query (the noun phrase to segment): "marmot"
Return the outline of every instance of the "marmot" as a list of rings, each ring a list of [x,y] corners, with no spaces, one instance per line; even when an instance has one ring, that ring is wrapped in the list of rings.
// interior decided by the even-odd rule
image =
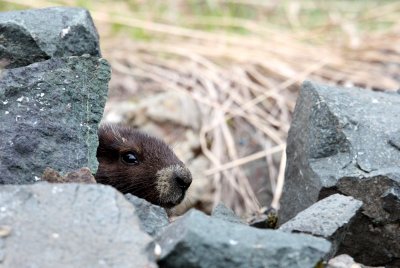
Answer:
[[[178,158],[167,144],[156,138],[143,133],[130,127],[124,126],[117,124],[102,124],[99,128],[98,134],[99,138],[99,145],[97,151],[97,157],[99,164],[97,172],[95,176],[97,182],[113,186],[121,192],[125,194],[130,193],[162,207],[169,208],[176,206],[183,200],[186,192],[192,181],[192,177],[190,172],[183,163]]]

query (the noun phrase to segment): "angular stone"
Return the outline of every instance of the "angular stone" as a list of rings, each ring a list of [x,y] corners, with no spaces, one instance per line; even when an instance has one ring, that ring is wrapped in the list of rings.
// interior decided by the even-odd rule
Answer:
[[[26,267],[27,263],[29,267],[156,267],[152,260],[153,256],[149,253],[151,238],[139,228],[139,221],[132,206],[121,194],[111,187],[101,185],[65,184],[56,184],[41,183],[33,185],[15,186],[10,185],[0,186],[0,245],[1,267]]]
[[[329,261],[327,264],[326,268],[386,268],[382,266],[380,267],[372,267],[363,265],[355,262],[353,258],[351,256],[344,254],[340,255],[339,255],[329,260]]]
[[[363,201],[362,215],[357,215],[347,234],[338,251],[339,254],[347,254],[353,257],[358,262],[372,266],[382,266],[393,267],[388,264],[400,261],[400,223],[396,218],[396,214],[389,213],[385,208],[385,199],[381,197],[390,189],[399,185],[400,178],[397,174],[378,175],[374,176],[373,174],[370,176],[366,176],[362,178],[354,177],[343,178],[338,182],[336,190],[341,193],[352,196],[357,199]]]
[[[280,227],[279,230],[287,232],[291,232],[311,234],[315,236],[322,237],[332,242],[332,245],[330,253],[328,257],[333,257],[335,254],[340,244],[343,240],[348,229],[362,205],[362,202],[350,197],[338,194],[334,194],[319,201],[300,213]]]
[[[314,267],[323,257],[329,251],[330,243],[323,239],[303,234],[293,234],[272,230],[263,230],[210,217],[196,210],[191,210],[182,217],[170,224],[156,240],[161,249],[158,263],[160,267],[272,267],[298,267]]]
[[[397,221],[400,220],[400,187],[393,187],[389,189],[388,189],[381,197],[383,201],[383,208],[392,216],[393,220]]]
[[[125,198],[135,207],[136,213],[140,220],[140,225],[143,230],[151,236],[155,236],[163,230],[169,223],[168,216],[164,208],[160,207],[149,202],[144,199],[135,196],[131,194],[125,194]]]
[[[97,128],[101,119],[108,89],[107,85],[110,78],[110,68],[106,61],[96,57],[82,56],[78,57],[55,58],[23,67],[4,71],[0,80],[0,121],[3,125],[0,129],[0,183],[16,183],[20,184],[33,182],[40,177],[47,166],[64,173],[85,166],[96,172],[97,168],[96,150],[98,145]]]
[[[396,93],[375,92],[354,88],[342,88],[327,86],[310,82],[304,82],[295,109],[293,121],[288,135],[286,177],[284,189],[281,201],[280,222],[285,222],[320,199],[335,193],[340,193],[356,198],[364,203],[362,210],[363,216],[355,220],[360,227],[348,230],[354,235],[346,235],[341,253],[347,253],[358,261],[367,265],[379,265],[400,259],[400,247],[398,242],[400,238],[400,222],[393,221],[398,217],[384,209],[384,201],[381,197],[387,190],[400,185],[400,150],[397,145],[396,133],[399,133],[400,95]]]
[[[5,12],[0,12],[0,30],[1,34],[0,43],[0,60],[6,68],[14,68],[28,65],[35,62],[47,60],[52,57],[75,56],[79,56],[86,54],[100,57],[99,39],[98,34],[88,11],[80,8],[60,7],[54,7],[50,8]]]
[[[304,82],[294,113],[294,117],[288,137],[286,179],[282,200],[281,221],[285,222],[299,212],[312,204],[318,199],[321,189],[334,187],[339,180],[344,177],[363,177],[372,173],[377,174],[388,173],[389,170],[400,172],[398,165],[400,150],[389,144],[387,133],[393,133],[399,130],[400,96],[394,93],[372,92],[356,88],[346,89],[326,86],[310,82]]]
[[[225,206],[223,203],[219,203],[212,211],[211,215],[212,217],[230,222],[235,223],[245,224],[245,222],[239,217],[234,213],[234,211]]]
[[[339,180],[336,186],[336,190],[346,195],[350,195],[357,199],[364,201],[363,210],[363,214],[367,216],[376,223],[380,223],[383,224],[396,221],[398,216],[394,212],[392,215],[391,211],[396,212],[395,205],[392,209],[387,210],[390,201],[395,201],[395,189],[399,188],[400,180],[400,174],[388,174],[376,175],[373,173],[370,175],[366,175],[361,179],[357,177],[345,177]],[[321,191],[323,194],[331,189]]]

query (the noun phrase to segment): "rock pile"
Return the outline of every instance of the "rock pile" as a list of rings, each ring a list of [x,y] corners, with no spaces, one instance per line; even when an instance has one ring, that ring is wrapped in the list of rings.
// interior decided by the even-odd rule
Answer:
[[[398,142],[400,135],[400,93],[371,92],[357,88],[339,88],[308,82],[304,82],[296,106],[287,144],[287,161],[284,190],[281,202],[280,221],[283,223],[294,217],[298,213],[320,200],[335,193],[351,196],[363,202],[362,210],[352,221],[341,245],[338,249],[338,253],[346,253],[354,257],[356,261],[371,265],[388,265],[388,267],[400,267],[400,220],[399,216],[400,202],[399,188],[400,184],[400,148]]]
[[[46,166],[65,172],[87,166],[94,172],[97,168],[96,150],[98,145],[97,129],[102,116],[108,89],[107,85],[110,78],[110,67],[104,59],[100,58],[98,36],[88,11],[76,8],[51,8],[47,9],[0,13],[0,60],[5,68],[0,75],[0,119],[2,126],[0,130],[0,183],[31,183],[39,179]]]
[[[194,209],[170,223],[166,210],[129,194],[124,196],[113,188],[93,183],[87,168],[63,176],[59,174],[87,166],[94,172],[96,168],[97,127],[102,115],[110,73],[108,64],[100,56],[97,34],[87,10],[72,8],[51,8],[40,10],[0,13],[0,61],[4,66],[0,79],[0,118],[3,126],[0,130],[0,184],[7,184],[0,187],[0,267],[72,267],[320,267],[322,261],[346,252],[358,262],[397,268],[400,261],[399,237],[400,191],[400,130],[399,125],[400,95],[329,87],[308,82],[303,85],[289,135],[285,189],[280,218],[282,225],[279,230],[265,230],[252,227],[221,204],[208,216]],[[87,184],[51,184],[44,182],[34,183],[48,166],[44,176],[58,182],[73,179]],[[329,263],[331,268],[349,263],[356,265],[350,256],[342,255]]]
[[[264,267],[315,267],[330,248],[330,243],[326,240],[308,235],[284,233],[276,230],[264,230],[255,228],[239,223],[235,223],[214,217],[210,217],[196,210],[191,210],[181,218],[170,224],[160,236],[156,238],[156,242],[160,245],[161,251],[158,262],[161,267]]]
[[[336,253],[347,233],[362,205],[362,202],[357,200],[352,197],[345,196],[338,194],[334,194],[314,204],[305,210],[296,215],[294,218],[282,225],[279,229],[286,232],[307,233],[318,237],[322,237],[332,242],[332,245],[330,253],[327,257],[333,257]]]

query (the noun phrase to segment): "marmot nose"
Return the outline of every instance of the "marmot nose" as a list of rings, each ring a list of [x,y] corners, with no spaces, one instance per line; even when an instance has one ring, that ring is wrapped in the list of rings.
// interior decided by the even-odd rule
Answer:
[[[192,180],[191,176],[177,176],[176,175],[175,180],[180,188],[184,189],[182,190],[187,190],[191,184]]]

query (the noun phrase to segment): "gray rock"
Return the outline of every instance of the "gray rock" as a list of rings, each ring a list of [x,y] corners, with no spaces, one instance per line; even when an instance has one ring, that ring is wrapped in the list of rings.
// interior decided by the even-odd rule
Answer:
[[[139,228],[139,220],[135,214],[135,210],[130,203],[126,201],[124,197],[114,189],[108,186],[98,185],[37,183],[33,185],[15,186],[10,185],[0,186],[0,267],[156,267],[150,252],[151,238]]]
[[[0,39],[0,59],[7,68],[14,68],[28,65],[35,62],[46,60],[52,57],[75,56],[79,56],[86,54],[100,57],[99,41],[98,34],[88,11],[80,8],[60,7],[54,7],[50,8],[7,12],[0,13],[0,31],[2,35]]]
[[[372,267],[363,265],[355,262],[353,258],[351,256],[344,254],[340,255],[339,255],[329,260],[329,261],[327,264],[326,268],[386,268],[384,267]]]
[[[168,216],[164,208],[160,207],[149,202],[144,199],[135,196],[131,194],[126,194],[125,197],[136,209],[136,213],[140,220],[140,225],[143,230],[151,236],[155,236],[166,227],[169,223]]]
[[[201,122],[200,109],[198,103],[190,97],[186,95],[176,91],[170,91],[160,94],[154,95],[144,100],[138,107],[139,111],[145,109],[145,113],[148,118],[153,121],[162,123],[166,122],[193,129],[198,130],[200,129]]]
[[[393,188],[399,187],[400,179],[399,175],[391,173],[384,175],[375,175],[365,176],[360,179],[359,177],[347,177],[343,178],[338,182],[336,190],[341,193],[352,196],[363,201],[362,214],[355,217],[353,224],[351,225],[347,234],[338,251],[339,254],[347,254],[353,257],[356,261],[366,265],[375,266],[398,267],[389,265],[392,263],[400,263],[400,221],[396,220],[398,215],[387,209],[388,199],[395,199],[385,195]]]
[[[354,260],[351,256],[344,254],[340,255],[339,255],[334,258],[330,259],[328,263],[327,264],[327,268],[350,268],[348,267],[355,268],[361,268],[362,266],[354,261]]]
[[[301,212],[292,219],[281,226],[279,230],[287,232],[305,233],[324,238],[332,242],[331,252],[330,252],[329,257],[333,257],[337,250],[351,224],[362,205],[362,202],[350,197],[338,194],[334,194],[314,204],[305,210]]]
[[[230,222],[235,223],[245,224],[245,222],[239,217],[234,213],[234,211],[227,207],[222,203],[219,203],[212,211],[211,215],[214,219],[215,218]]]
[[[350,195],[364,202],[363,209],[363,214],[368,217],[376,223],[384,224],[390,222],[396,221],[398,219],[397,215],[390,213],[396,211],[396,191],[399,187],[400,179],[400,174],[392,174],[387,174],[376,175],[372,174],[361,178],[355,177],[346,177],[339,180],[336,186],[338,191],[346,195]],[[389,208],[389,203],[393,203],[393,207]]]
[[[28,66],[4,71],[0,83],[0,121],[3,125],[0,129],[0,183],[28,183],[33,182],[39,178],[47,166],[64,173],[86,166],[95,173],[97,169],[96,149],[98,145],[97,128],[101,119],[108,89],[107,84],[110,78],[110,68],[106,61],[96,57],[83,56],[77,57],[55,58]]]
[[[160,267],[266,267],[298,267],[314,267],[323,257],[329,251],[330,243],[323,239],[303,234],[293,234],[272,230],[263,230],[210,217],[196,210],[191,210],[182,217],[169,225],[156,241],[160,245],[161,251],[158,263]]]
[[[383,203],[383,208],[389,213],[392,218],[396,221],[400,220],[400,187],[393,187],[389,189],[381,196]]]
[[[286,177],[283,195],[281,200],[280,223],[285,222],[320,199],[335,193],[340,193],[351,196],[363,202],[363,216],[355,220],[364,227],[365,233],[360,233],[361,228],[354,228],[354,234],[358,233],[359,238],[352,236],[354,246],[347,245],[350,252],[344,251],[355,258],[359,262],[369,265],[377,265],[400,258],[400,246],[395,241],[400,239],[399,224],[393,221],[396,217],[387,212],[383,207],[383,201],[381,197],[388,189],[399,186],[400,180],[400,151],[396,144],[395,133],[399,133],[400,95],[393,93],[375,92],[354,88],[344,88],[332,87],[309,82],[304,82],[295,109],[293,121],[288,135]],[[363,224],[357,220],[366,220]]]

